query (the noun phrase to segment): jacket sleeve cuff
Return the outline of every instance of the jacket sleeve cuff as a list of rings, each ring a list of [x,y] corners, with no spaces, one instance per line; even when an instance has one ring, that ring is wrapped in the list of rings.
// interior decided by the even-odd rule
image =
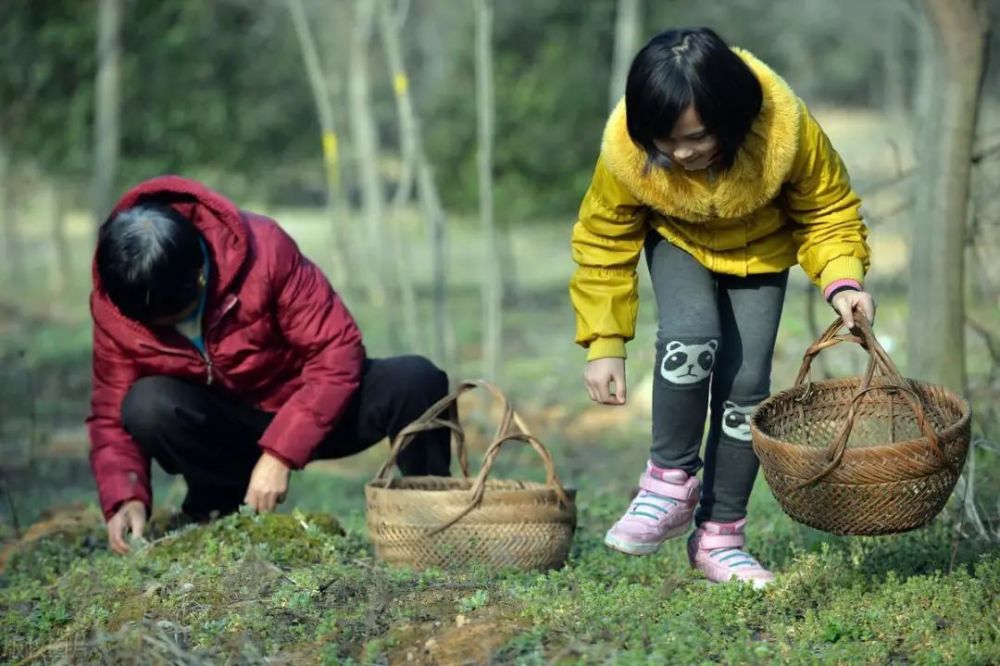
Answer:
[[[604,358],[627,358],[625,343],[624,338],[618,337],[602,337],[596,339],[589,344],[587,359],[589,361]]]
[[[829,284],[824,291],[823,294],[824,299],[828,302],[837,294],[845,290],[851,290],[862,291],[863,289],[862,285],[857,281],[849,279],[845,279],[835,281]]]
[[[304,465],[299,465],[288,457],[271,447],[265,446],[261,446],[262,450],[280,461],[291,470],[301,469]]]
[[[861,259],[853,256],[839,256],[829,261],[820,274],[820,287],[825,295],[830,287],[834,282],[849,280],[856,282],[860,289],[864,279],[864,265]]]
[[[103,503],[102,508],[102,512],[106,521],[110,520],[126,502],[133,501],[139,501],[144,505],[147,519],[152,515],[152,494],[148,490],[142,489],[132,495],[125,496],[121,498],[110,499]]]
[[[260,448],[286,464],[292,470],[302,470],[311,458],[312,447],[296,447],[282,446],[282,442],[294,441],[285,436],[281,436],[269,428],[262,436],[259,444]]]

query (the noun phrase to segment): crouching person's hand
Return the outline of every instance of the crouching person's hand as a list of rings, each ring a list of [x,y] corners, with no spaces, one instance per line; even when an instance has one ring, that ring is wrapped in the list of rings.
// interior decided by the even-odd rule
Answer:
[[[142,538],[146,520],[146,510],[144,504],[137,500],[131,500],[123,503],[118,510],[110,519],[107,524],[107,530],[109,547],[118,554],[127,554],[130,548],[125,536],[126,532],[130,532],[133,538]]]
[[[290,472],[289,467],[277,457],[266,452],[261,455],[252,472],[244,502],[259,513],[271,512],[284,500],[287,492]]]

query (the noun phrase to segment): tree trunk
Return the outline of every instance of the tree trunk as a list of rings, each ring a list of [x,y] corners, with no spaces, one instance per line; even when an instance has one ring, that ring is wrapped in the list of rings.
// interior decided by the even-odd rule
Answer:
[[[409,94],[409,80],[404,68],[398,32],[398,18],[393,15],[388,0],[377,0],[377,10],[381,36],[387,64],[392,76],[400,139],[402,167],[398,186],[391,202],[391,217],[397,229],[389,231],[393,238],[394,264],[402,270],[407,266],[412,266],[407,243],[403,237],[406,232],[401,220],[404,209],[412,196],[417,148],[414,110]],[[414,282],[411,277],[401,277],[399,282],[404,328],[407,346],[411,350],[422,349]]]
[[[433,350],[436,359],[446,368],[452,368],[456,362],[456,343],[454,331],[448,316],[447,255],[446,219],[440,200],[432,168],[424,155],[421,153],[417,169],[418,189],[423,210],[429,222],[431,252],[433,267],[432,290],[433,331],[434,335]]]
[[[46,195],[49,205],[51,237],[55,258],[55,268],[53,290],[57,296],[65,295],[73,282],[74,278],[73,258],[67,233],[66,224],[66,199],[63,194],[59,183],[51,180],[45,180]]]
[[[609,84],[609,108],[613,108],[624,95],[627,76],[631,61],[638,49],[641,29],[641,15],[642,11],[640,0],[617,0],[615,31],[611,72]]]
[[[3,256],[6,267],[6,277],[13,289],[25,284],[26,274],[24,260],[23,245],[18,224],[14,192],[16,191],[12,183],[13,178],[10,167],[9,156],[0,133],[0,218],[2,225]]]
[[[378,0],[378,17],[383,47],[387,64],[392,78],[398,123],[401,158],[401,167],[398,185],[392,199],[392,207],[398,210],[404,207],[412,197],[415,178],[418,144],[416,118],[410,93],[410,80],[405,68],[399,36],[400,22],[390,6],[391,0]]]
[[[936,49],[933,31],[924,12],[912,11],[911,26],[915,32],[917,58],[910,103],[914,144],[919,145],[928,131],[927,126],[931,119],[924,114],[929,113],[934,102],[934,97]]]
[[[350,235],[348,227],[349,213],[340,170],[339,149],[339,136],[337,132],[332,102],[317,50],[301,0],[286,0],[293,23],[315,104],[320,125],[327,191],[327,212],[331,230],[332,278],[338,289],[345,289],[352,273],[350,261]]]
[[[387,289],[391,282],[388,268],[391,262],[391,252],[386,252],[388,239],[384,225],[383,189],[378,167],[378,137],[372,113],[367,55],[375,9],[374,0],[355,0],[354,15],[349,48],[350,59],[348,89],[351,133],[355,151],[356,171],[360,179],[363,215],[367,233],[367,259],[372,270],[368,287],[369,299],[378,309],[383,311],[391,345],[398,349],[396,318],[391,306],[387,308]]]
[[[935,36],[934,81],[931,107],[926,115],[928,125],[924,136],[920,187],[913,239],[910,277],[908,339],[908,371],[911,376],[963,391],[965,386],[964,301],[964,255],[972,153],[983,70],[988,20],[982,0],[924,0],[923,6]]]
[[[421,127],[410,92],[409,79],[404,65],[400,43],[398,20],[390,10],[389,0],[379,0],[379,17],[387,61],[393,78],[396,97],[402,155],[406,171],[416,176],[417,190],[428,225],[431,240],[433,320],[433,353],[436,360],[447,367],[452,361],[452,335],[447,314],[447,267],[445,219],[433,173],[424,151]],[[410,196],[411,186],[404,175],[393,201],[393,207],[397,212],[402,210]]]
[[[521,286],[518,280],[518,266],[513,237],[514,236],[513,225],[509,216],[503,215],[496,221],[499,264],[502,268],[500,275],[502,287],[502,301],[504,305],[517,306],[521,297]]]
[[[349,123],[351,108],[348,92],[350,73],[351,57],[348,51],[351,40],[354,10],[352,4],[347,2],[330,3],[325,1],[321,6],[324,12],[320,17],[327,29],[314,33],[322,61],[321,67],[335,118],[344,118],[335,142],[331,147],[329,141],[324,151],[334,148],[338,159],[340,180],[343,194],[343,232],[348,235],[346,247],[350,250],[352,267],[357,272],[352,278],[355,287],[369,285],[374,268],[367,260],[367,243],[365,239],[364,220],[359,207],[357,176],[354,168],[356,161]],[[329,241],[331,247],[338,239],[331,237]]]
[[[120,104],[121,50],[120,37],[122,0],[100,0],[98,13],[97,68],[95,87],[95,123],[93,193],[94,218],[99,225],[109,213],[114,201],[114,187],[117,174],[120,145]]]
[[[419,71],[414,73],[415,77],[419,76],[421,86],[419,90],[435,90],[445,82],[449,67],[449,63],[446,48],[446,40],[441,39],[442,29],[447,30],[448,26],[442,27],[442,18],[450,18],[438,15],[449,11],[449,7],[442,7],[442,3],[416,2],[414,9],[414,34],[421,64]]]
[[[492,179],[495,99],[492,76],[492,28],[493,0],[476,0],[475,40],[476,44],[476,88],[477,92],[479,200],[480,215],[484,232],[484,261],[486,269],[483,273],[482,291],[483,307],[483,340],[484,370],[487,378],[498,381],[500,376],[502,327],[501,313],[503,293],[497,229],[494,220],[493,183]]]
[[[905,21],[899,5],[900,0],[891,0],[883,4],[882,11],[885,17],[883,34],[878,46],[882,69],[883,108],[891,117],[898,120],[904,118],[906,109],[906,65],[904,61],[903,44]]]

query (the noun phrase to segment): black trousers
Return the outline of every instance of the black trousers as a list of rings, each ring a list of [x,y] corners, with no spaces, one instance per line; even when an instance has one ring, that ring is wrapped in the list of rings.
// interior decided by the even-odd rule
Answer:
[[[143,377],[132,386],[123,402],[121,418],[125,429],[144,452],[170,474],[182,474],[189,488],[182,510],[196,519],[236,511],[245,495],[251,473],[262,452],[258,443],[275,414],[258,410],[226,392],[164,376]],[[382,359],[369,359],[364,362],[361,384],[335,428],[319,445],[312,459],[339,459],[363,451],[387,437],[392,438],[448,392],[448,376],[422,356],[404,356]],[[399,467],[404,475],[448,475],[450,460],[450,431],[442,428],[419,434],[399,456]]]

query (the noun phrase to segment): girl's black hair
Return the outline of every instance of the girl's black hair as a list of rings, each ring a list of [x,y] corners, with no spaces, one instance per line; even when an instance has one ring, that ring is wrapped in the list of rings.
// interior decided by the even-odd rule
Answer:
[[[626,87],[626,112],[628,132],[633,140],[645,150],[651,162],[670,167],[671,161],[657,149],[652,140],[669,136],[678,118],[687,107],[693,104],[707,130],[718,139],[720,152],[719,165],[724,169],[730,167],[762,104],[762,90],[753,70],[710,28],[687,28],[663,32],[650,40],[636,55],[630,67]]]
[[[200,294],[199,275],[204,263],[201,236],[192,222],[168,205],[151,202],[144,202],[114,215],[100,227],[96,257],[96,263],[102,289],[119,310],[128,318],[143,322],[178,314],[197,300]]]

